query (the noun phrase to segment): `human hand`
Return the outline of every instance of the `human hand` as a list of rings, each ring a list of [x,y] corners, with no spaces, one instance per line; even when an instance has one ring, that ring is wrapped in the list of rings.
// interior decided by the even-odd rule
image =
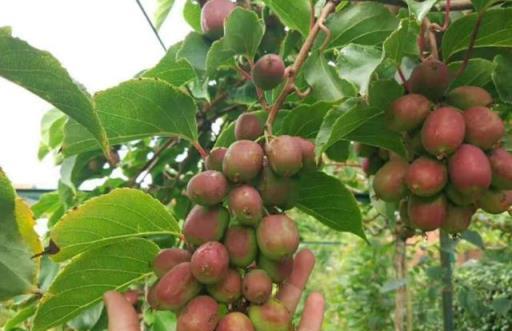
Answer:
[[[304,249],[297,254],[295,258],[293,270],[287,281],[283,283],[277,294],[277,298],[285,305],[292,314],[295,313],[298,304],[303,294],[303,291],[315,264],[315,259],[313,254],[309,249]],[[129,302],[125,296],[117,292],[112,291],[105,293],[104,298],[109,319],[109,331],[140,331],[138,315],[133,306],[133,301]],[[306,300],[301,320],[297,331],[320,331],[323,320],[324,310],[324,299],[322,295],[315,292],[310,295]]]

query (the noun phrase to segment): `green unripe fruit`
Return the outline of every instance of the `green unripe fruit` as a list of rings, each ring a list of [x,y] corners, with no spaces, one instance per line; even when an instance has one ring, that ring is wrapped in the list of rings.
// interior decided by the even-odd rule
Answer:
[[[227,148],[221,147],[219,148],[215,148],[211,150],[205,161],[205,163],[206,169],[211,170],[222,172],[222,166],[225,154],[226,154],[227,150]]]
[[[415,195],[425,197],[432,196],[440,192],[446,185],[448,178],[447,169],[443,164],[439,162],[426,157],[421,157],[412,162],[407,171],[405,180],[410,191]]]
[[[228,206],[235,220],[244,225],[249,225],[256,226],[262,218],[263,210],[263,202],[260,195],[256,189],[248,185],[244,185],[236,188],[231,191],[228,198]]]
[[[492,183],[493,187],[500,189],[508,190],[512,190],[512,155],[503,148],[498,148],[493,151],[489,157],[490,162],[492,170]]]
[[[154,260],[153,263],[153,269],[158,277],[162,277],[166,273],[172,269],[179,264],[185,262],[189,262],[191,258],[191,254],[187,251],[182,249],[176,248],[170,248],[161,250]]]
[[[229,213],[224,207],[211,207],[195,206],[189,213],[185,221],[183,228],[183,232],[186,242],[192,245],[197,246],[201,245],[209,241],[220,241],[223,237],[229,222]]]
[[[266,302],[270,297],[272,293],[272,281],[265,271],[260,269],[253,269],[246,274],[243,280],[242,288],[242,292],[245,298],[250,302],[256,304],[262,304]]]
[[[280,261],[274,261],[267,258],[263,255],[260,255],[258,259],[258,267],[266,272],[272,280],[272,281],[276,283],[280,283],[287,279],[290,275],[293,269],[293,265],[294,259],[291,257],[287,257]]]
[[[485,150],[489,149],[496,145],[503,137],[505,133],[505,129],[504,124],[498,114],[485,107],[473,107],[466,110],[463,114],[465,121],[466,128],[465,141]]]
[[[398,201],[406,195],[407,191],[407,187],[405,182],[405,178],[407,171],[409,165],[405,161],[399,160],[391,160],[384,165],[376,174],[373,181],[373,187],[377,198],[390,202]]]
[[[282,59],[279,55],[273,54],[267,54],[260,58],[255,64],[252,70],[252,78],[255,85],[260,88],[264,90],[270,90],[276,87],[283,81],[285,70],[285,65]]]
[[[410,196],[408,203],[408,215],[412,225],[417,228],[423,231],[432,231],[441,227],[445,221],[447,213],[447,200],[442,194],[435,197],[423,198],[415,196]]]
[[[273,171],[278,175],[286,177],[289,177],[297,173],[303,166],[302,148],[294,137],[284,135],[272,139],[266,146],[265,151],[270,165]]]
[[[207,170],[196,175],[190,180],[187,186],[187,195],[194,203],[205,206],[212,206],[221,203],[225,197],[228,191],[228,183],[222,172],[211,170]]]
[[[478,148],[472,145],[463,144],[449,160],[449,174],[451,182],[456,190],[465,195],[473,197],[479,195],[490,187],[492,176],[491,165],[486,155]]]
[[[235,124],[235,138],[238,140],[250,140],[252,141],[257,139],[263,135],[264,131],[264,125],[260,119],[254,114],[248,113],[242,113],[238,118]]]
[[[231,13],[236,7],[234,3],[228,0],[209,0],[203,7],[201,11],[201,26],[203,33],[207,36],[212,39],[217,39],[221,37],[224,33],[224,26],[225,22]]]
[[[486,107],[493,103],[493,99],[491,95],[485,90],[479,87],[473,86],[461,86],[454,89],[448,93],[447,98],[447,103],[451,105],[460,109],[465,110],[470,108],[479,106]]]
[[[432,107],[431,103],[427,98],[422,95],[416,94],[409,94],[399,98],[392,103],[386,114],[386,118],[388,122],[388,127],[392,130],[398,132],[410,131],[420,126],[428,115]]]
[[[219,323],[217,327],[216,331],[255,331],[254,327],[252,323],[248,317],[244,314],[239,312],[233,312],[226,315]]]
[[[195,278],[200,282],[204,284],[212,284],[220,282],[228,274],[229,259],[229,255],[225,247],[221,243],[215,242],[209,242],[200,246],[193,254],[191,260],[191,271]]]
[[[275,299],[271,299],[266,303],[260,306],[254,305],[250,306],[248,311],[249,317],[253,324],[256,331],[289,331],[293,330],[292,326],[291,315],[287,308],[279,301]]]
[[[257,253],[257,249],[256,234],[253,228],[241,226],[233,226],[228,229],[224,240],[224,244],[228,252],[230,261],[231,264],[237,267],[243,268],[248,266],[255,261]]]
[[[472,206],[461,207],[450,204],[448,204],[447,213],[446,219],[442,226],[445,231],[452,234],[460,233],[464,231],[470,226],[471,220],[475,212],[475,208]]]
[[[259,173],[262,167],[263,163],[264,152],[260,145],[252,141],[246,140],[239,140],[231,145],[228,149],[224,158],[223,167],[223,172],[229,180],[235,183],[247,182],[255,178]]]
[[[430,113],[423,126],[421,133],[421,140],[424,148],[431,154],[438,158],[442,158],[454,152],[463,142],[465,134],[465,124],[464,117],[461,112],[454,108],[450,107],[441,107]]]
[[[418,65],[413,71],[408,82],[408,86],[411,93],[415,93],[423,95],[434,101],[436,101],[443,97],[452,79],[448,67],[443,63],[437,60],[428,60]]]
[[[154,296],[159,308],[171,310],[176,310],[181,308],[190,300],[200,293],[201,286],[194,277],[191,270],[191,263],[185,262],[176,266],[162,277],[155,286],[155,294]]]
[[[292,207],[294,203],[297,192],[297,182],[295,179],[288,177],[279,177],[273,172],[269,165],[264,165],[262,175],[259,181],[258,188],[262,199],[265,206],[270,207],[278,207],[282,209],[288,209]]]
[[[283,214],[278,215],[270,215],[265,217],[259,224],[256,232],[257,242],[261,252],[263,255],[272,260],[278,261],[294,254],[298,247],[300,239],[298,230],[293,220]]]
[[[241,274],[236,270],[230,268],[225,278],[220,281],[219,283],[208,285],[207,288],[208,293],[219,302],[229,304],[234,302],[241,297],[242,281]]]
[[[503,191],[489,190],[484,192],[478,202],[478,206],[488,213],[493,214],[500,214],[507,211],[511,208],[512,204],[512,191]]]
[[[214,331],[220,319],[220,311],[219,306],[215,300],[208,296],[198,296],[189,302],[183,311],[179,315],[177,323],[176,331]]]

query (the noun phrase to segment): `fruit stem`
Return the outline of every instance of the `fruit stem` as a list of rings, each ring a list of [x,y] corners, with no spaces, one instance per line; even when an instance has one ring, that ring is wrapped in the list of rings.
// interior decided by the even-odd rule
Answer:
[[[400,66],[397,66],[397,71],[404,87],[407,93],[409,93],[410,92],[406,77],[405,76]]]
[[[164,151],[173,146],[179,141],[174,137],[168,139],[165,143],[156,150],[153,155],[134,176],[132,176],[128,183],[128,186],[131,187],[135,185],[139,176],[143,173],[148,174],[155,167],[160,156]],[[141,181],[145,179],[145,174]]]
[[[194,148],[199,152],[200,156],[204,159],[208,156],[208,152],[204,149],[198,141],[194,141],[193,144]]]
[[[476,22],[470,37],[468,48],[464,57],[463,63],[462,64],[459,70],[456,75],[457,78],[461,76],[465,70],[469,62],[470,57],[475,44],[476,40],[481,24],[484,12],[485,11],[483,11],[478,14]]]
[[[301,48],[293,65],[287,70],[288,74],[286,81],[283,88],[271,108],[266,124],[266,130],[270,136],[272,134],[272,126],[279,111],[289,94],[293,91],[297,74],[303,65],[311,49],[318,34],[322,29],[321,27],[330,13],[334,11],[336,7],[336,1],[329,1],[324,7],[321,12],[320,15],[315,23],[312,27],[304,43]]]

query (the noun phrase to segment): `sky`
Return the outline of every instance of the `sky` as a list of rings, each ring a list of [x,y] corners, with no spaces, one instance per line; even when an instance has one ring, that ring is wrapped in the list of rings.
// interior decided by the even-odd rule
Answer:
[[[0,2],[0,26],[11,26],[15,36],[23,39],[33,46],[48,51],[54,55],[69,72],[73,78],[83,84],[91,93],[108,88],[129,79],[142,70],[156,64],[165,53],[146,21],[135,0],[5,0]],[[18,86],[0,77],[0,165],[17,188],[30,188],[51,189],[56,187],[59,176],[59,169],[53,163],[51,156],[40,162],[37,157],[40,134],[40,122],[43,115],[51,106],[40,98]],[[160,31],[161,37],[167,46],[183,39],[191,29],[183,19],[181,14],[185,0],[177,0],[172,11]],[[143,5],[150,16],[155,12],[157,0],[141,0]]]

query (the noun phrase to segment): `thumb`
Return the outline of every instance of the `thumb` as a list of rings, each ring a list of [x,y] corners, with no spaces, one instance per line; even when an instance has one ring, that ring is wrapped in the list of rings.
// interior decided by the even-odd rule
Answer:
[[[137,313],[131,304],[125,299],[123,295],[117,292],[112,291],[104,293],[104,300],[106,305],[109,322],[109,331],[140,331],[139,322]]]

